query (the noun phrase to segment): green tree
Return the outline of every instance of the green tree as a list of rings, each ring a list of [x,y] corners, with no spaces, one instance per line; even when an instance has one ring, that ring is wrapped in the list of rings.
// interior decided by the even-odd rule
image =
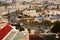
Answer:
[[[17,12],[18,14],[23,12],[19,10],[16,10],[16,14]]]
[[[23,27],[19,27],[19,31],[24,31],[24,28]]]
[[[55,23],[54,21],[54,24],[51,30],[51,32],[56,33],[60,33],[60,21],[56,21]]]
[[[51,21],[47,20],[46,20],[41,23],[45,26],[51,26],[52,25]]]

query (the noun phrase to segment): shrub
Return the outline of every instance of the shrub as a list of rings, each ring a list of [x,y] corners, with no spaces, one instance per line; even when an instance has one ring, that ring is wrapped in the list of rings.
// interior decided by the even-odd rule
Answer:
[[[51,32],[56,33],[60,33],[60,22],[59,21],[55,21],[57,22],[54,22],[53,29],[52,27]]]

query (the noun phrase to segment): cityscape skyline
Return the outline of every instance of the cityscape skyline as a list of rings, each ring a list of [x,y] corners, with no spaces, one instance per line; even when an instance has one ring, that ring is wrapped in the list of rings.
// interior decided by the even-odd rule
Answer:
[[[0,33],[1,37],[0,35],[0,40],[58,40],[56,39],[60,40],[60,0],[0,0]]]
[[[20,0],[23,1],[34,1],[32,0]],[[55,1],[60,1],[60,0],[52,0]],[[0,1],[4,1],[5,0],[0,0]],[[10,0],[8,0],[8,1],[9,1]],[[47,1],[48,1],[49,0],[47,0]]]

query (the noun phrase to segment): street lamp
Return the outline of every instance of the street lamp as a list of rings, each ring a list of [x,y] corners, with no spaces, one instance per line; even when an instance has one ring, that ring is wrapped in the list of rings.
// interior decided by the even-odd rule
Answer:
[[[59,38],[58,34],[56,34],[56,38]]]
[[[20,23],[21,26],[23,26],[23,23]]]

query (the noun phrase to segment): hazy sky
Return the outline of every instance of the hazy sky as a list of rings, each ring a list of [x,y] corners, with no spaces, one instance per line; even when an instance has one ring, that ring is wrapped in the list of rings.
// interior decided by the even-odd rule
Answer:
[[[31,1],[29,0],[20,0],[23,1]]]

